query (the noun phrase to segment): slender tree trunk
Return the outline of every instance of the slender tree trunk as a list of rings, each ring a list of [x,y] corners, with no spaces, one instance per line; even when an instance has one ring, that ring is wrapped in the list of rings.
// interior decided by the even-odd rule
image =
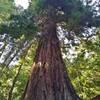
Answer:
[[[22,62],[20,66],[19,67],[17,74],[16,74],[12,83],[12,85],[8,95],[8,99],[6,100],[12,100],[12,97],[13,93],[12,95],[14,87],[16,83],[18,77],[20,73],[22,67],[24,63]],[[26,56],[28,52],[28,51],[31,46],[33,42],[31,40],[31,43],[29,43],[25,50],[23,52],[21,56],[24,61]]]
[[[76,94],[74,89],[70,81],[67,73],[66,70],[62,57],[60,49],[59,40],[57,36],[56,29],[56,24],[51,21],[48,21],[44,26],[43,33],[38,46],[36,53],[35,61],[32,68],[30,77],[26,88],[24,92],[24,96],[23,96],[22,100],[80,100],[80,99]]]
[[[14,78],[11,88],[8,95],[8,99],[6,100],[12,100],[12,93],[15,85],[18,77],[20,73],[20,71],[22,67],[23,63],[22,66],[21,64],[16,75]]]

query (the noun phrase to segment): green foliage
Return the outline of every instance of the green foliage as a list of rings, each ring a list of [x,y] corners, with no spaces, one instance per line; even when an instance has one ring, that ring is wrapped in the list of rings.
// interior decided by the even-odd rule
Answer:
[[[3,67],[5,66],[0,65],[0,100],[7,100],[9,92],[12,86],[13,82],[13,81],[15,77],[18,72],[19,67],[21,66],[21,69],[19,74],[17,78],[17,80],[14,87],[12,95],[12,100],[20,100],[21,97],[25,88],[29,75],[31,69],[32,63],[33,65],[33,60],[32,60],[35,54],[36,44],[37,43],[33,43],[29,49],[28,48],[27,54],[28,55],[24,54],[19,61],[19,63],[15,66],[10,66],[10,68],[5,67],[3,70]]]
[[[85,1],[83,2],[80,0],[36,0],[32,0],[31,4],[29,8],[34,9],[35,9],[36,12],[37,10],[37,14],[41,16],[43,15],[40,13],[44,13],[45,11],[45,15],[49,16],[51,18],[57,22],[57,23],[61,23],[63,22],[67,23],[65,25],[66,29],[70,31],[74,31],[76,34],[82,32],[83,32],[85,26],[86,27],[90,27],[94,26],[96,27],[100,26],[100,21],[99,17],[96,12],[99,12],[94,9],[96,9],[95,6],[93,10],[93,5],[91,5],[91,2],[88,2],[87,5],[84,5]]]
[[[0,100],[7,100],[8,93],[9,89],[11,86],[13,79],[13,77],[16,73],[17,69],[15,67],[13,71],[13,69],[9,70],[8,68],[3,68],[5,69],[1,68],[4,66],[0,66]]]
[[[6,22],[4,22],[1,26],[0,33],[6,33],[10,35],[15,38],[19,38],[20,36],[24,35],[27,39],[31,37],[31,38],[36,35],[36,33],[37,29],[33,20],[33,15],[29,12],[27,10],[23,12],[22,12],[19,14],[15,14],[11,15],[9,19],[12,19],[10,21]]]
[[[83,42],[83,44],[79,44],[82,46],[79,47],[79,51],[77,52],[79,52],[77,56],[78,57],[74,59],[73,62],[69,63],[66,63],[69,71],[70,77],[75,88],[80,97],[84,99],[82,100],[91,100],[89,99],[95,97],[95,96],[100,94],[100,83],[99,85],[100,81],[99,79],[100,77],[100,34],[96,34],[98,35],[93,38],[93,37],[88,41],[87,39],[87,42]]]
[[[13,2],[10,0],[0,0],[0,23],[7,19],[10,15],[13,9]]]
[[[89,2],[86,6],[81,0],[32,0],[32,2],[30,2],[30,5],[28,9],[26,10],[21,9],[20,7],[18,8],[10,6],[12,3],[12,1],[7,2],[7,6],[6,8],[5,2],[1,2],[2,6],[1,5],[2,12],[11,12],[8,14],[10,14],[6,21],[3,21],[0,26],[0,34],[6,33],[9,34],[15,38],[20,37],[23,33],[26,37],[30,36],[30,37],[35,36],[37,35],[33,33],[37,33],[40,26],[39,24],[38,26],[38,22],[41,21],[42,21],[43,24],[42,18],[43,19],[47,16],[51,18],[57,23],[58,23],[63,26],[69,31],[71,31],[75,32],[75,34],[79,35],[80,33],[81,35],[84,30],[84,27],[92,27],[92,26],[96,27],[100,26],[100,21],[99,17],[94,11],[92,5],[91,7]],[[62,22],[66,23],[62,25]],[[96,9],[95,12],[97,12]],[[6,18],[5,16],[4,18]]]

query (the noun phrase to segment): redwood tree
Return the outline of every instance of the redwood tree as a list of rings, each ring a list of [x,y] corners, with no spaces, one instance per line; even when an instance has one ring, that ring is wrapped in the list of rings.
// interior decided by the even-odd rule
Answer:
[[[69,34],[71,34],[70,31],[74,31],[73,32],[78,34],[84,31],[84,27],[91,27],[94,23],[93,19],[92,21],[93,16],[93,12],[89,9],[93,9],[87,5],[86,6],[79,0],[37,0],[36,4],[37,4],[36,10],[38,11],[38,15],[36,19],[36,22],[41,32],[40,40],[38,44],[38,47],[36,51],[36,54],[29,79],[23,95],[22,98],[22,100],[80,100],[73,87],[68,76],[68,72],[66,70],[62,57],[61,53],[59,40],[57,34],[57,27],[58,25],[62,26],[66,25],[65,26],[69,32]],[[31,3],[31,7],[33,6]]]
[[[70,82],[69,78],[66,71],[64,63],[62,57],[59,42],[59,40],[57,36],[57,30],[56,23],[53,22],[55,21],[47,20],[45,24],[43,33],[39,42],[38,48],[36,54],[36,55],[33,66],[29,80],[24,94],[23,100],[79,100],[79,98],[76,94],[74,89],[71,83]]]
[[[36,54],[29,79],[26,86],[25,90],[21,99],[24,100],[80,100],[75,91],[68,76],[68,72],[66,70],[62,57],[60,47],[60,45],[57,33],[58,32],[57,27],[59,26],[64,28],[67,29],[68,33],[70,37],[68,38],[72,39],[71,34],[72,33],[76,34],[78,36],[82,36],[82,33],[89,27],[95,26],[96,27],[100,26],[100,20],[97,12],[96,9],[94,11],[94,3],[91,7],[91,4],[92,0],[32,0],[28,9],[21,13],[22,12],[18,13],[21,15],[15,15],[13,14],[10,18],[11,22],[7,21],[0,26],[0,31],[2,32],[6,32],[10,34],[16,38],[18,35],[22,35],[22,33],[24,33],[26,37],[31,36],[32,37],[34,32],[32,29],[37,29],[35,31],[40,31],[40,40],[38,44],[38,47],[36,51]],[[95,2],[98,3],[95,5],[100,5],[99,2]]]

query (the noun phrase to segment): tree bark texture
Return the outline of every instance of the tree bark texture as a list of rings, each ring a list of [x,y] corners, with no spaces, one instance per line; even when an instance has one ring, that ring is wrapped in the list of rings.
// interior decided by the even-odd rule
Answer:
[[[66,70],[62,57],[60,47],[59,40],[57,36],[56,25],[52,22],[47,22],[49,23],[45,24],[43,33],[41,38],[39,42],[38,49],[37,47],[36,55],[33,66],[31,72],[30,77],[25,90],[24,92],[23,99],[21,100],[80,100],[80,99],[77,95],[71,83],[67,73]]]

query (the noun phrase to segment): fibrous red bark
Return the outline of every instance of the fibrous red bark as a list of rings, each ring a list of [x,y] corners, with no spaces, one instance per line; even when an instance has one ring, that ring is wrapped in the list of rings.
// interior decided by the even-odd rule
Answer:
[[[31,74],[26,88],[23,96],[23,100],[80,100],[78,96],[77,96],[73,87],[71,83],[67,73],[66,70],[62,57],[60,49],[59,40],[57,36],[56,30],[56,26],[53,22],[49,22],[43,27],[45,27],[44,30],[46,31],[43,31],[44,33],[41,38],[36,52],[36,55],[32,70],[31,69]]]

